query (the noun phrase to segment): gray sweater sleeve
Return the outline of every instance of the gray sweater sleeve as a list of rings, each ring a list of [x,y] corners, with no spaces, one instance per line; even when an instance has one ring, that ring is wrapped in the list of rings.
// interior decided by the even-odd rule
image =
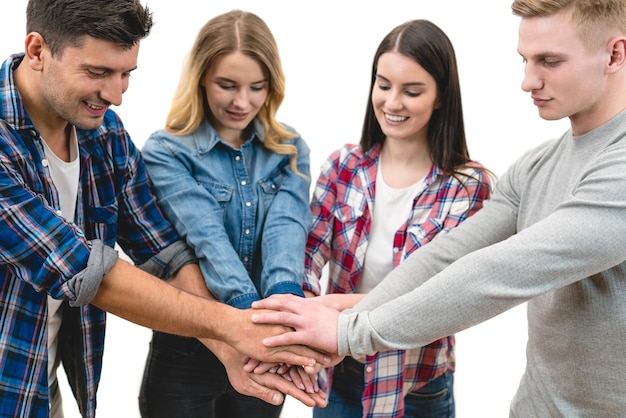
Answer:
[[[406,349],[421,346],[484,321],[532,298],[583,279],[617,265],[623,261],[626,244],[626,222],[622,222],[626,209],[626,189],[622,181],[626,168],[626,151],[622,145],[606,147],[590,159],[588,154],[594,150],[569,150],[562,140],[561,149],[540,149],[512,167],[499,182],[492,198],[481,211],[447,234],[440,237],[412,255],[388,276],[355,309],[342,313],[339,320],[338,339],[340,354],[360,356],[390,349]]]

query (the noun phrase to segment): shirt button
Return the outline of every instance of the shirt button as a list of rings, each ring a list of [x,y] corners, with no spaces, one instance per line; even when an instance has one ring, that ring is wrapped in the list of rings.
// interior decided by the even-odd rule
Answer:
[[[371,373],[372,372],[372,368],[371,366],[367,366],[366,369],[367,373]]]
[[[247,184],[245,180],[243,181],[241,181],[241,185],[245,186]]]
[[[62,216],[62,211],[61,210],[57,210],[56,213],[58,216]]]
[[[248,262],[249,258],[247,257],[248,256],[244,257],[243,261],[246,262]]]
[[[248,229],[246,229],[245,232],[246,235],[250,234],[250,230]]]
[[[49,164],[47,159],[43,159],[41,162],[42,166],[44,167],[48,167]]]
[[[274,184],[272,184],[271,187],[272,189],[276,189],[276,185]]]
[[[394,253],[398,253],[399,251],[399,249],[398,248],[394,248],[393,251]]]
[[[250,202],[246,202],[245,206],[246,205],[248,207],[252,206],[251,205],[251,203]]]
[[[235,157],[236,161],[239,161],[241,158],[239,155]]]

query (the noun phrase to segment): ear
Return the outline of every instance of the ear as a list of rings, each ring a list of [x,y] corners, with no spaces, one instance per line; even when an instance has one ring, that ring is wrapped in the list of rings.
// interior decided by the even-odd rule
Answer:
[[[25,59],[29,64],[30,67],[35,71],[41,71],[43,68],[44,57],[46,56],[45,51],[48,49],[42,36],[42,35],[37,32],[31,32],[26,36],[25,43]]]
[[[434,103],[434,109],[440,109],[442,106],[441,100],[439,96],[440,95],[438,95]]]
[[[610,53],[610,59],[608,65],[608,70],[611,72],[616,72],[622,68],[626,65],[626,37],[616,37],[611,40],[608,46]]]

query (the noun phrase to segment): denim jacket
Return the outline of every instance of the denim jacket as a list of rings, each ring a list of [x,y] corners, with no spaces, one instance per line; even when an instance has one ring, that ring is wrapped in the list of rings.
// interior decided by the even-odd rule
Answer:
[[[302,175],[295,174],[290,167],[290,157],[272,152],[264,147],[264,131],[261,124],[255,119],[249,139],[239,149],[235,149],[222,140],[206,119],[195,132],[189,135],[179,136],[160,130],[152,134],[146,142],[142,151],[160,205],[179,233],[195,251],[208,288],[218,300],[239,308],[249,308],[252,302],[276,293],[291,293],[303,296],[302,285],[305,245],[312,219],[308,203],[310,185],[309,148],[300,136],[287,141],[298,148],[297,169]]]

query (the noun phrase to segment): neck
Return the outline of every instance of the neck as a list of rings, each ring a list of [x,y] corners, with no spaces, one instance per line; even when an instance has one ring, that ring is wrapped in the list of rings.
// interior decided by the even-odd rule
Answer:
[[[386,140],[384,143],[380,153],[380,157],[382,165],[382,174],[385,181],[390,187],[397,188],[402,188],[410,186],[426,176],[432,167],[432,163],[429,152],[428,147],[415,142],[395,141]]]
[[[387,138],[384,143],[381,150],[381,157],[389,164],[399,165],[407,167],[414,166],[423,166],[425,165],[429,167],[432,163],[428,146],[426,145],[425,141],[418,142],[414,141],[394,140]]]
[[[14,73],[16,87],[19,93],[25,108],[34,126],[50,148],[58,157],[69,162],[69,137],[71,130],[71,126],[67,121],[63,119],[51,108],[38,92],[39,88],[39,83],[38,72],[34,71],[28,66],[28,62],[22,61]]]

